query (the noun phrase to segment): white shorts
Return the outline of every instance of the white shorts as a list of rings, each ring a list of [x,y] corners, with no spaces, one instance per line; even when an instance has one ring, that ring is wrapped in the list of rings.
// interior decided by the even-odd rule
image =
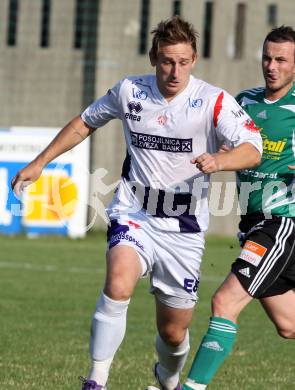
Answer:
[[[135,249],[139,255],[142,265],[142,277],[150,275],[151,283],[151,292],[155,294],[160,301],[168,306],[176,308],[192,308],[197,300],[197,292],[200,280],[200,265],[204,249],[204,233],[191,233],[169,232],[156,229],[149,222],[147,217],[135,219],[133,214],[132,219],[127,216],[121,216],[119,220],[112,220],[108,230],[108,248],[110,249],[117,245],[128,245]]]

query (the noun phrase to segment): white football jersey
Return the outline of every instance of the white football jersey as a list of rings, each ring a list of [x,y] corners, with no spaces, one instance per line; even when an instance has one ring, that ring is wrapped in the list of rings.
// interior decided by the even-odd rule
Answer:
[[[207,197],[209,177],[198,170],[189,160],[206,152],[215,154],[222,143],[235,147],[245,142],[250,142],[262,153],[261,137],[258,130],[248,115],[227,92],[191,76],[187,87],[168,103],[158,89],[155,75],[126,77],[119,82],[102,97],[89,106],[81,115],[82,120],[93,128],[99,128],[115,117],[122,120],[127,148],[127,155],[123,165],[121,182],[108,211],[111,219],[117,218],[122,214],[137,213],[142,211],[142,215],[148,218],[153,217],[151,223],[163,230],[189,232],[206,230],[208,225],[208,212]]]

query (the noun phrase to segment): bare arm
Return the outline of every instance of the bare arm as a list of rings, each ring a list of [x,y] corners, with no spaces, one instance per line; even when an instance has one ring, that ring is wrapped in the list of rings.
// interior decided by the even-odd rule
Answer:
[[[31,162],[16,174],[11,183],[12,188],[17,195],[20,195],[21,191],[29,184],[37,180],[41,174],[44,167],[51,161],[80,143],[90,135],[95,129],[89,127],[83,122],[80,116],[77,116],[70,121],[56,136],[48,146]]]
[[[73,119],[61,130],[47,147],[38,155],[34,161],[36,161],[44,167],[50,162],[62,154],[71,149],[80,143],[90,135],[94,130],[86,125],[82,120],[80,116],[78,116]]]
[[[204,173],[212,173],[220,171],[235,171],[253,167],[259,165],[261,160],[261,156],[258,150],[250,143],[246,142],[232,149],[224,150],[214,154],[205,153],[191,160],[191,163],[196,165],[197,168]]]

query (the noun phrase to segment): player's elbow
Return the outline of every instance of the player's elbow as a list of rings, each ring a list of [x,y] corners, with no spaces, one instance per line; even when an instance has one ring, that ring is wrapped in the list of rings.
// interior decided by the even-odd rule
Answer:
[[[253,147],[254,150],[253,151],[251,154],[251,168],[254,167],[252,168],[259,166],[261,162],[261,155],[259,151],[255,148]]]

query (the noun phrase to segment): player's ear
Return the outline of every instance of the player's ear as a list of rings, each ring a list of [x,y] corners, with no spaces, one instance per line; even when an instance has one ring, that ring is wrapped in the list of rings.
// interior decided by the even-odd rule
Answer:
[[[194,67],[196,63],[198,58],[197,53],[194,53],[192,59],[192,67]]]

